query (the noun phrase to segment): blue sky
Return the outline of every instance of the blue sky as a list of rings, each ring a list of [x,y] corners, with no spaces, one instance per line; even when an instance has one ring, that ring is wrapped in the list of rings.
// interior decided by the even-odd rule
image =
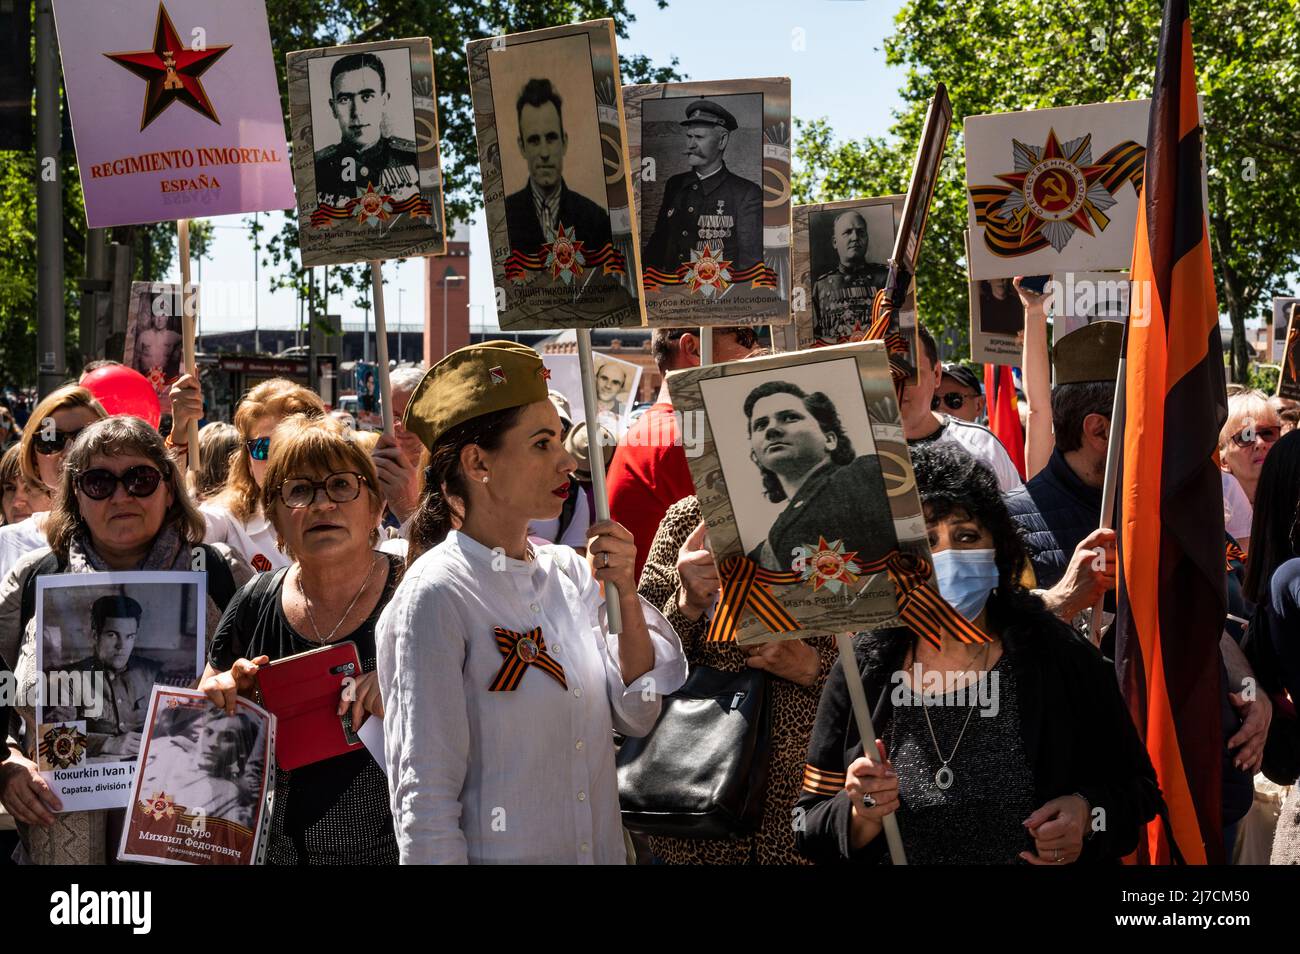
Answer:
[[[840,139],[886,134],[901,100],[898,95],[904,71],[884,64],[883,39],[890,34],[902,0],[804,0],[798,3],[756,0],[745,3],[720,0],[675,0],[662,12],[649,0],[632,0],[628,5],[637,18],[620,50],[646,54],[664,63],[676,55],[679,70],[693,80],[773,76],[791,76],[794,116],[806,119],[828,117]],[[252,327],[254,255],[249,231],[244,227],[252,216],[225,216],[213,220],[218,227],[212,255],[202,263],[203,283],[220,296],[204,302],[200,312],[203,332]],[[387,263],[386,312],[390,330],[395,330],[400,304],[404,325],[418,325],[422,319],[423,260]],[[486,249],[486,231],[480,220],[471,226],[471,323],[495,327],[491,271]],[[291,291],[270,292],[267,269],[262,269],[262,287],[257,300],[260,328],[293,328],[297,306]],[[278,212],[261,216],[271,233],[279,230],[284,218]],[[345,321],[361,321],[364,313],[349,306],[340,309]],[[330,313],[340,312],[337,299],[330,303]]]

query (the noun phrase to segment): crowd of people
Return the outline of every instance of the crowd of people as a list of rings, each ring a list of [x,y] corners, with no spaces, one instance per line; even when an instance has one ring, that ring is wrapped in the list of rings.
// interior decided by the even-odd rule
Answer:
[[[1098,321],[1047,345],[1045,302],[1016,282],[1026,313],[1024,474],[988,427],[981,379],[963,364],[942,364],[934,338],[921,330],[918,375],[901,390],[900,409],[940,595],[983,639],[929,638],[905,623],[852,638],[877,737],[861,739],[835,640],[823,634],[746,646],[707,638],[722,585],[688,463],[682,423],[666,387],[621,437],[602,424],[575,423],[568,399],[550,390],[539,354],[515,342],[489,342],[456,350],[430,369],[401,369],[392,375],[393,435],[358,432],[305,387],[277,378],[245,393],[230,423],[207,422],[194,449],[182,441],[205,410],[199,379],[185,374],[171,387],[172,423],[166,438],[140,418],[109,414],[90,391],[73,382],[43,398],[19,426],[11,413],[0,424],[18,436],[0,458],[0,660],[19,686],[19,704],[0,711],[8,740],[0,766],[0,802],[17,823],[16,862],[113,864],[126,811],[65,811],[36,764],[36,628],[30,600],[38,576],[103,571],[192,569],[194,548],[206,550],[206,668],[195,685],[225,712],[258,692],[259,672],[274,662],[347,640],[355,645],[362,671],[338,706],[353,728],[382,719],[383,762],[363,748],[289,770],[277,765],[266,849],[267,864],[532,863],[796,864],[888,861],[883,819],[895,813],[913,863],[1115,864],[1165,810],[1154,770],[1120,694],[1111,656],[1116,534],[1099,526],[1122,325]],[[1294,782],[1300,657],[1288,634],[1300,611],[1300,438],[1292,433],[1300,408],[1244,389],[1232,394],[1217,457],[1223,473],[1225,582],[1233,598],[1221,641],[1223,737],[1202,740],[1224,751],[1223,823],[1227,856],[1246,841],[1257,773]],[[753,820],[723,836],[670,829],[626,831],[620,813],[618,752],[625,739],[651,735],[690,673],[765,674],[767,767]],[[701,365],[701,335],[694,329],[656,329],[651,352],[661,374]],[[116,674],[125,704],[112,744],[137,744],[151,685]],[[763,354],[753,328],[714,329],[713,361],[732,362]],[[1287,796],[1272,853],[1275,863],[1300,859],[1300,796]],[[605,470],[611,519],[598,519],[592,488],[593,467]],[[750,428],[764,398],[807,405],[808,394],[751,395]],[[621,627],[611,633],[607,596],[616,591]],[[782,486],[792,510],[800,491]]]

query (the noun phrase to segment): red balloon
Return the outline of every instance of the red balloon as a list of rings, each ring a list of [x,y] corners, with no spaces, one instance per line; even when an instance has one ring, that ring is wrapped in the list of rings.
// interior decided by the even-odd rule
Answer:
[[[137,371],[124,365],[111,365],[101,367],[83,376],[79,383],[94,395],[109,415],[123,414],[139,417],[157,429],[161,419],[161,409],[158,396],[149,380]]]

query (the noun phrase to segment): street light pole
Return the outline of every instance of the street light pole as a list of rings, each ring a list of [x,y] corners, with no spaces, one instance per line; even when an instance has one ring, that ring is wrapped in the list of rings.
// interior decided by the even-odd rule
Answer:
[[[35,70],[38,173],[36,188],[37,220],[37,339],[38,393],[41,398],[59,387],[66,377],[64,302],[63,211],[61,156],[61,105],[59,91],[60,62],[51,0],[38,0],[35,11]]]

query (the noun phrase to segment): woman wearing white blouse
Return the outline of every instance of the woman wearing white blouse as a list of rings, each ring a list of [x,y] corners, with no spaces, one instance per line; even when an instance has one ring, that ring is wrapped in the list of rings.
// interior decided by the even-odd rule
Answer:
[[[574,460],[561,445],[559,417],[549,399],[539,355],[512,342],[490,342],[456,351],[430,370],[411,397],[404,423],[430,450],[425,496],[411,530],[411,565],[377,626],[378,673],[385,706],[385,749],[394,817],[402,863],[623,863],[625,854],[620,821],[612,734],[645,735],[657,721],[661,697],[681,687],[687,669],[679,638],[664,618],[635,594],[633,536],[611,520],[590,526],[587,561],[567,547],[529,545],[528,521],[554,519],[562,509]],[[600,582],[617,586],[624,632],[609,634]]]

